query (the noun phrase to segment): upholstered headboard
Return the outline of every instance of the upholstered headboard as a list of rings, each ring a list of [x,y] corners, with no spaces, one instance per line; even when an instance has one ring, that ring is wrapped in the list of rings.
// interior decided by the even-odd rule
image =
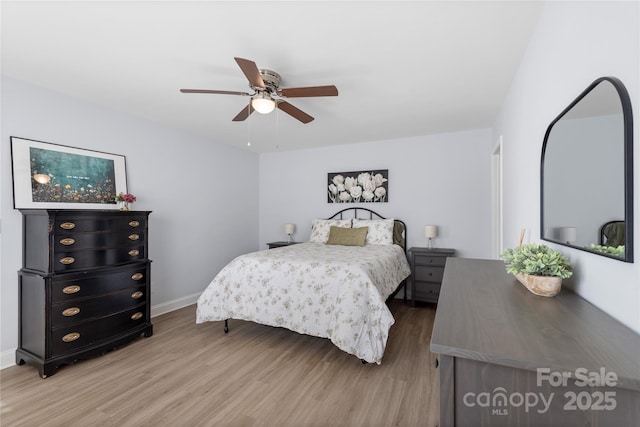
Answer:
[[[327,219],[348,219],[352,218],[363,219],[388,219],[368,208],[356,207],[352,207],[341,210]],[[403,221],[394,218],[393,243],[399,245],[406,253],[406,225]]]

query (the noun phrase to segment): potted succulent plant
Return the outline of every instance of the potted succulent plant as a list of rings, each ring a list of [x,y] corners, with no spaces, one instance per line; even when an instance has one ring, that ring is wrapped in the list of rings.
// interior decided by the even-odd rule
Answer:
[[[588,249],[606,254],[611,255],[622,258],[624,258],[625,252],[625,246],[621,245],[616,247],[601,245],[591,244]]]
[[[502,257],[505,263],[507,272],[515,275],[519,282],[523,284],[528,290],[537,295],[544,296],[555,296],[560,290],[562,280],[571,277],[573,273],[572,268],[567,258],[557,251],[545,245],[534,243],[520,244],[520,246],[514,249],[507,249],[502,253]]]

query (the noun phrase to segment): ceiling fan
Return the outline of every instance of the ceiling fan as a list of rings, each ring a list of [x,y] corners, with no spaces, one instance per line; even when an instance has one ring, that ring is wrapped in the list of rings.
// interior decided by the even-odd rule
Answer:
[[[217,90],[184,89],[179,92],[186,93],[222,94],[247,96],[251,98],[249,104],[234,117],[232,121],[245,121],[254,110],[265,115],[277,108],[281,110],[305,124],[311,122],[314,118],[286,101],[285,98],[332,96],[338,96],[338,90],[334,85],[287,88],[280,88],[281,76],[274,71],[266,69],[258,69],[257,65],[251,60],[235,57],[235,60],[248,80],[253,93]]]

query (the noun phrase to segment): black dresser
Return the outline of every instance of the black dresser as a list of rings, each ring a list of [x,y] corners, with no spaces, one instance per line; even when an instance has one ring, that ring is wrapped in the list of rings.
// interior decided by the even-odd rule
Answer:
[[[19,272],[19,346],[16,352],[16,364],[21,365],[26,363],[36,366],[42,379],[54,373],[60,365],[102,354],[144,334],[148,338],[154,331],[150,319],[150,261],[148,257],[148,211],[86,210],[21,210],[23,217],[23,267]]]

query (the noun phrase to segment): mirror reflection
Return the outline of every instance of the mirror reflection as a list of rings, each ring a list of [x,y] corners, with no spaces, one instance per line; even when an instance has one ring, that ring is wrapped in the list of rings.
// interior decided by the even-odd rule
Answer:
[[[548,128],[543,146],[541,172],[541,239],[632,262],[632,163],[632,141],[631,106],[626,90],[620,81],[614,78],[602,78],[597,80],[574,101]]]

